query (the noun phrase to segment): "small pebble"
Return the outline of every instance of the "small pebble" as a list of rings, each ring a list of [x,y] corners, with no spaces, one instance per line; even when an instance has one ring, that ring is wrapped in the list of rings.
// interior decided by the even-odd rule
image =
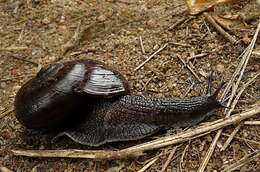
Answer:
[[[65,17],[66,16],[62,15],[60,21],[60,23],[65,23]]]
[[[97,20],[100,22],[104,22],[106,20],[106,16],[105,15],[101,15],[97,17]]]
[[[223,146],[219,140],[217,143],[217,147],[221,149]]]
[[[2,111],[6,109],[2,106],[0,106],[0,111]]]
[[[260,72],[260,65],[256,64],[254,66],[254,71],[258,72],[259,70]]]
[[[46,24],[46,25],[50,23],[50,19],[47,17],[45,17],[42,21],[42,23]]]
[[[192,24],[192,28],[195,29],[199,30],[200,27],[196,22]]]
[[[3,89],[5,89],[7,85],[6,82],[1,82],[0,87]]]
[[[152,28],[156,27],[156,22],[154,20],[150,19],[147,23],[148,26]]]
[[[40,145],[39,149],[42,150],[46,149],[45,148],[44,145]]]
[[[157,43],[153,48],[153,50],[158,50],[159,49],[159,45]]]
[[[225,69],[224,65],[222,64],[217,64],[216,69],[219,73],[223,73]]]
[[[212,142],[212,137],[209,135],[207,135],[206,138],[207,142]]]
[[[248,137],[248,133],[245,131],[243,131],[243,135],[246,139]]]

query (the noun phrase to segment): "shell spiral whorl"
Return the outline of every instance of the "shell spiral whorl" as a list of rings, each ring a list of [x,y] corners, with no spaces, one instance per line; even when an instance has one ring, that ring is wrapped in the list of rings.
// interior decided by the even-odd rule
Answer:
[[[85,114],[92,110],[93,101],[95,101],[95,97],[104,97],[124,94],[129,92],[127,81],[117,72],[111,69],[102,63],[91,60],[83,60],[81,61],[73,61],[65,63],[52,64],[46,67],[42,68],[38,74],[24,85],[21,88],[18,92],[15,99],[15,110],[17,119],[28,128],[54,128],[59,127],[62,125],[66,125],[66,121],[75,119],[81,115],[83,110]],[[107,84],[105,87],[100,84]],[[109,77],[106,81],[106,77]],[[84,92],[85,90],[89,92]]]

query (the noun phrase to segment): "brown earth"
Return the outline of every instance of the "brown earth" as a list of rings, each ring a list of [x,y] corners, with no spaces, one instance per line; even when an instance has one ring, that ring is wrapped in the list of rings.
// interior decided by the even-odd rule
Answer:
[[[13,103],[15,95],[19,88],[39,70],[39,66],[55,62],[60,62],[75,59],[83,59],[87,58],[100,60],[120,71],[129,81],[133,94],[160,96],[193,96],[205,94],[207,78],[205,78],[211,70],[215,71],[215,87],[221,80],[228,81],[240,60],[239,56],[252,39],[257,23],[257,18],[246,23],[238,19],[229,20],[234,23],[228,32],[240,41],[234,45],[225,39],[205,20],[204,15],[190,16],[183,0],[148,0],[144,1],[130,0],[71,1],[67,0],[0,0],[0,114],[13,109]],[[171,146],[148,152],[145,156],[132,159],[107,161],[95,161],[87,159],[39,158],[16,157],[12,155],[10,149],[62,149],[69,148],[88,149],[92,148],[78,145],[64,139],[56,144],[50,143],[50,136],[25,129],[16,119],[12,111],[0,119],[0,165],[15,171],[130,171],[136,171],[143,167],[149,160],[160,153],[164,153],[147,171],[155,171],[160,170],[168,157]],[[191,141],[184,157],[182,167],[180,167],[181,156],[187,143],[183,143],[177,150],[173,159],[168,167],[168,171],[196,171],[216,133],[212,133],[208,135]],[[222,135],[205,171],[219,171],[223,165],[231,164],[259,148],[259,144],[234,139],[228,148],[221,153],[220,149],[227,137]],[[240,0],[235,3],[220,5],[209,11],[211,15],[217,14],[223,16],[235,16],[242,13],[246,15],[251,11],[251,5],[256,2]],[[255,103],[260,98],[259,77],[256,82],[249,87],[242,96],[235,111],[240,111]],[[236,136],[260,143],[260,126],[243,126]],[[206,56],[190,61],[195,66],[195,70],[202,82],[198,85],[196,79],[183,65],[177,57],[187,58],[204,52]],[[243,78],[243,82],[260,70],[259,54],[255,53],[251,58]],[[116,149],[126,147],[147,141],[149,138],[135,142],[117,143],[102,146],[98,149]],[[150,55],[166,43],[170,43],[163,50],[136,72],[133,70]],[[257,159],[241,167],[241,171],[260,171],[260,161]],[[222,118],[224,114],[218,111],[208,121]],[[183,18],[189,19],[172,29],[169,29],[172,25]],[[224,128],[224,133],[230,134],[236,126]],[[145,54],[142,53],[139,38],[143,40]],[[255,45],[259,53],[260,43],[260,38]],[[190,92],[186,90],[196,83]],[[176,132],[169,130],[167,134]],[[73,40],[73,36],[80,39]],[[162,132],[159,137],[166,134]]]

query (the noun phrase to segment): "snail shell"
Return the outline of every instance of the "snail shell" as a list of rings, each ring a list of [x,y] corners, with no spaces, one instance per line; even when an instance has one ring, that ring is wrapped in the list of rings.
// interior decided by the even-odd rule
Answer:
[[[84,60],[50,65],[42,69],[34,78],[29,81],[18,91],[15,101],[15,110],[17,119],[28,128],[57,128],[64,130],[53,139],[56,140],[62,136],[66,136],[78,143],[91,146],[99,146],[105,143],[110,142],[132,140],[140,139],[153,134],[163,129],[178,127],[185,127],[194,125],[211,115],[215,109],[224,107],[216,98],[223,85],[222,83],[212,95],[210,90],[208,95],[181,99],[176,97],[163,98],[161,97],[148,97],[129,95],[129,88],[127,82],[124,77],[114,70],[99,62],[91,60]]]
[[[80,117],[82,110],[86,114],[92,110],[94,101],[98,98],[109,98],[129,93],[129,89],[127,81],[121,75],[104,64],[103,63],[91,60],[85,60],[83,61],[73,61],[65,63],[51,64],[41,69],[39,73],[34,78],[30,80],[24,85],[21,88],[18,92],[15,99],[15,110],[17,119],[25,126],[28,128],[56,128],[62,125],[67,125],[66,121],[73,121]]]

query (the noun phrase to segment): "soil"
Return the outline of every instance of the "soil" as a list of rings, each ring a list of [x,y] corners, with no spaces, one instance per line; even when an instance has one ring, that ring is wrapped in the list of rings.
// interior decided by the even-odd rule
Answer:
[[[242,0],[227,4],[219,5],[209,10],[210,15],[226,16],[232,25],[227,31],[238,40],[237,44],[232,44],[216,31],[203,15],[190,16],[185,2],[181,0],[148,0],[144,1],[130,0],[113,0],[87,1],[77,0],[73,1],[65,0],[0,0],[0,115],[5,114],[0,120],[0,165],[14,171],[111,171],[138,171],[152,158],[162,153],[160,157],[147,171],[159,171],[166,161],[173,146],[147,152],[145,156],[130,159],[107,161],[97,161],[89,159],[39,158],[18,157],[11,154],[11,149],[67,149],[71,148],[84,149],[92,149],[94,148],[79,145],[65,139],[55,143],[50,142],[50,135],[29,130],[22,126],[16,119],[13,110],[13,104],[16,93],[22,85],[36,74],[40,67],[50,63],[61,62],[78,59],[92,59],[99,60],[111,66],[122,73],[130,83],[132,94],[151,96],[171,96],[186,97],[202,95],[206,92],[208,74],[213,70],[215,89],[222,80],[228,81],[240,60],[239,56],[251,41],[258,22],[256,18],[246,22],[238,18],[231,18],[240,14],[247,15],[256,1]],[[205,171],[221,171],[223,166],[232,164],[260,147],[260,125],[244,125],[235,136],[255,141],[259,144],[255,144],[239,139],[234,139],[225,151],[219,151],[228,137],[222,135]],[[207,135],[179,145],[175,154],[166,171],[196,171],[215,135],[214,132]],[[248,87],[240,99],[235,111],[242,111],[260,99],[260,81],[258,76],[258,80]],[[260,70],[259,56],[260,40],[258,38],[255,48],[255,53],[251,58],[241,81],[245,82]],[[151,140],[151,137],[137,141],[110,144],[99,147],[98,149],[120,149]],[[205,56],[191,60],[195,71],[202,82],[198,83],[197,79],[185,67],[178,57],[185,59],[200,54],[205,54]],[[241,171],[260,171],[260,162],[258,158],[240,168]],[[152,54],[167,43],[166,47],[137,71],[133,70]],[[218,111],[206,121],[212,121],[224,117],[223,113]],[[230,134],[236,126],[231,126],[224,129],[224,134]],[[170,130],[165,133],[156,134],[156,137],[175,133],[175,130]],[[172,29],[170,29],[174,24],[183,19],[186,20]],[[140,37],[143,42],[145,53],[141,52]],[[183,152],[187,144],[189,144],[184,155]],[[252,120],[260,120],[259,116]]]

